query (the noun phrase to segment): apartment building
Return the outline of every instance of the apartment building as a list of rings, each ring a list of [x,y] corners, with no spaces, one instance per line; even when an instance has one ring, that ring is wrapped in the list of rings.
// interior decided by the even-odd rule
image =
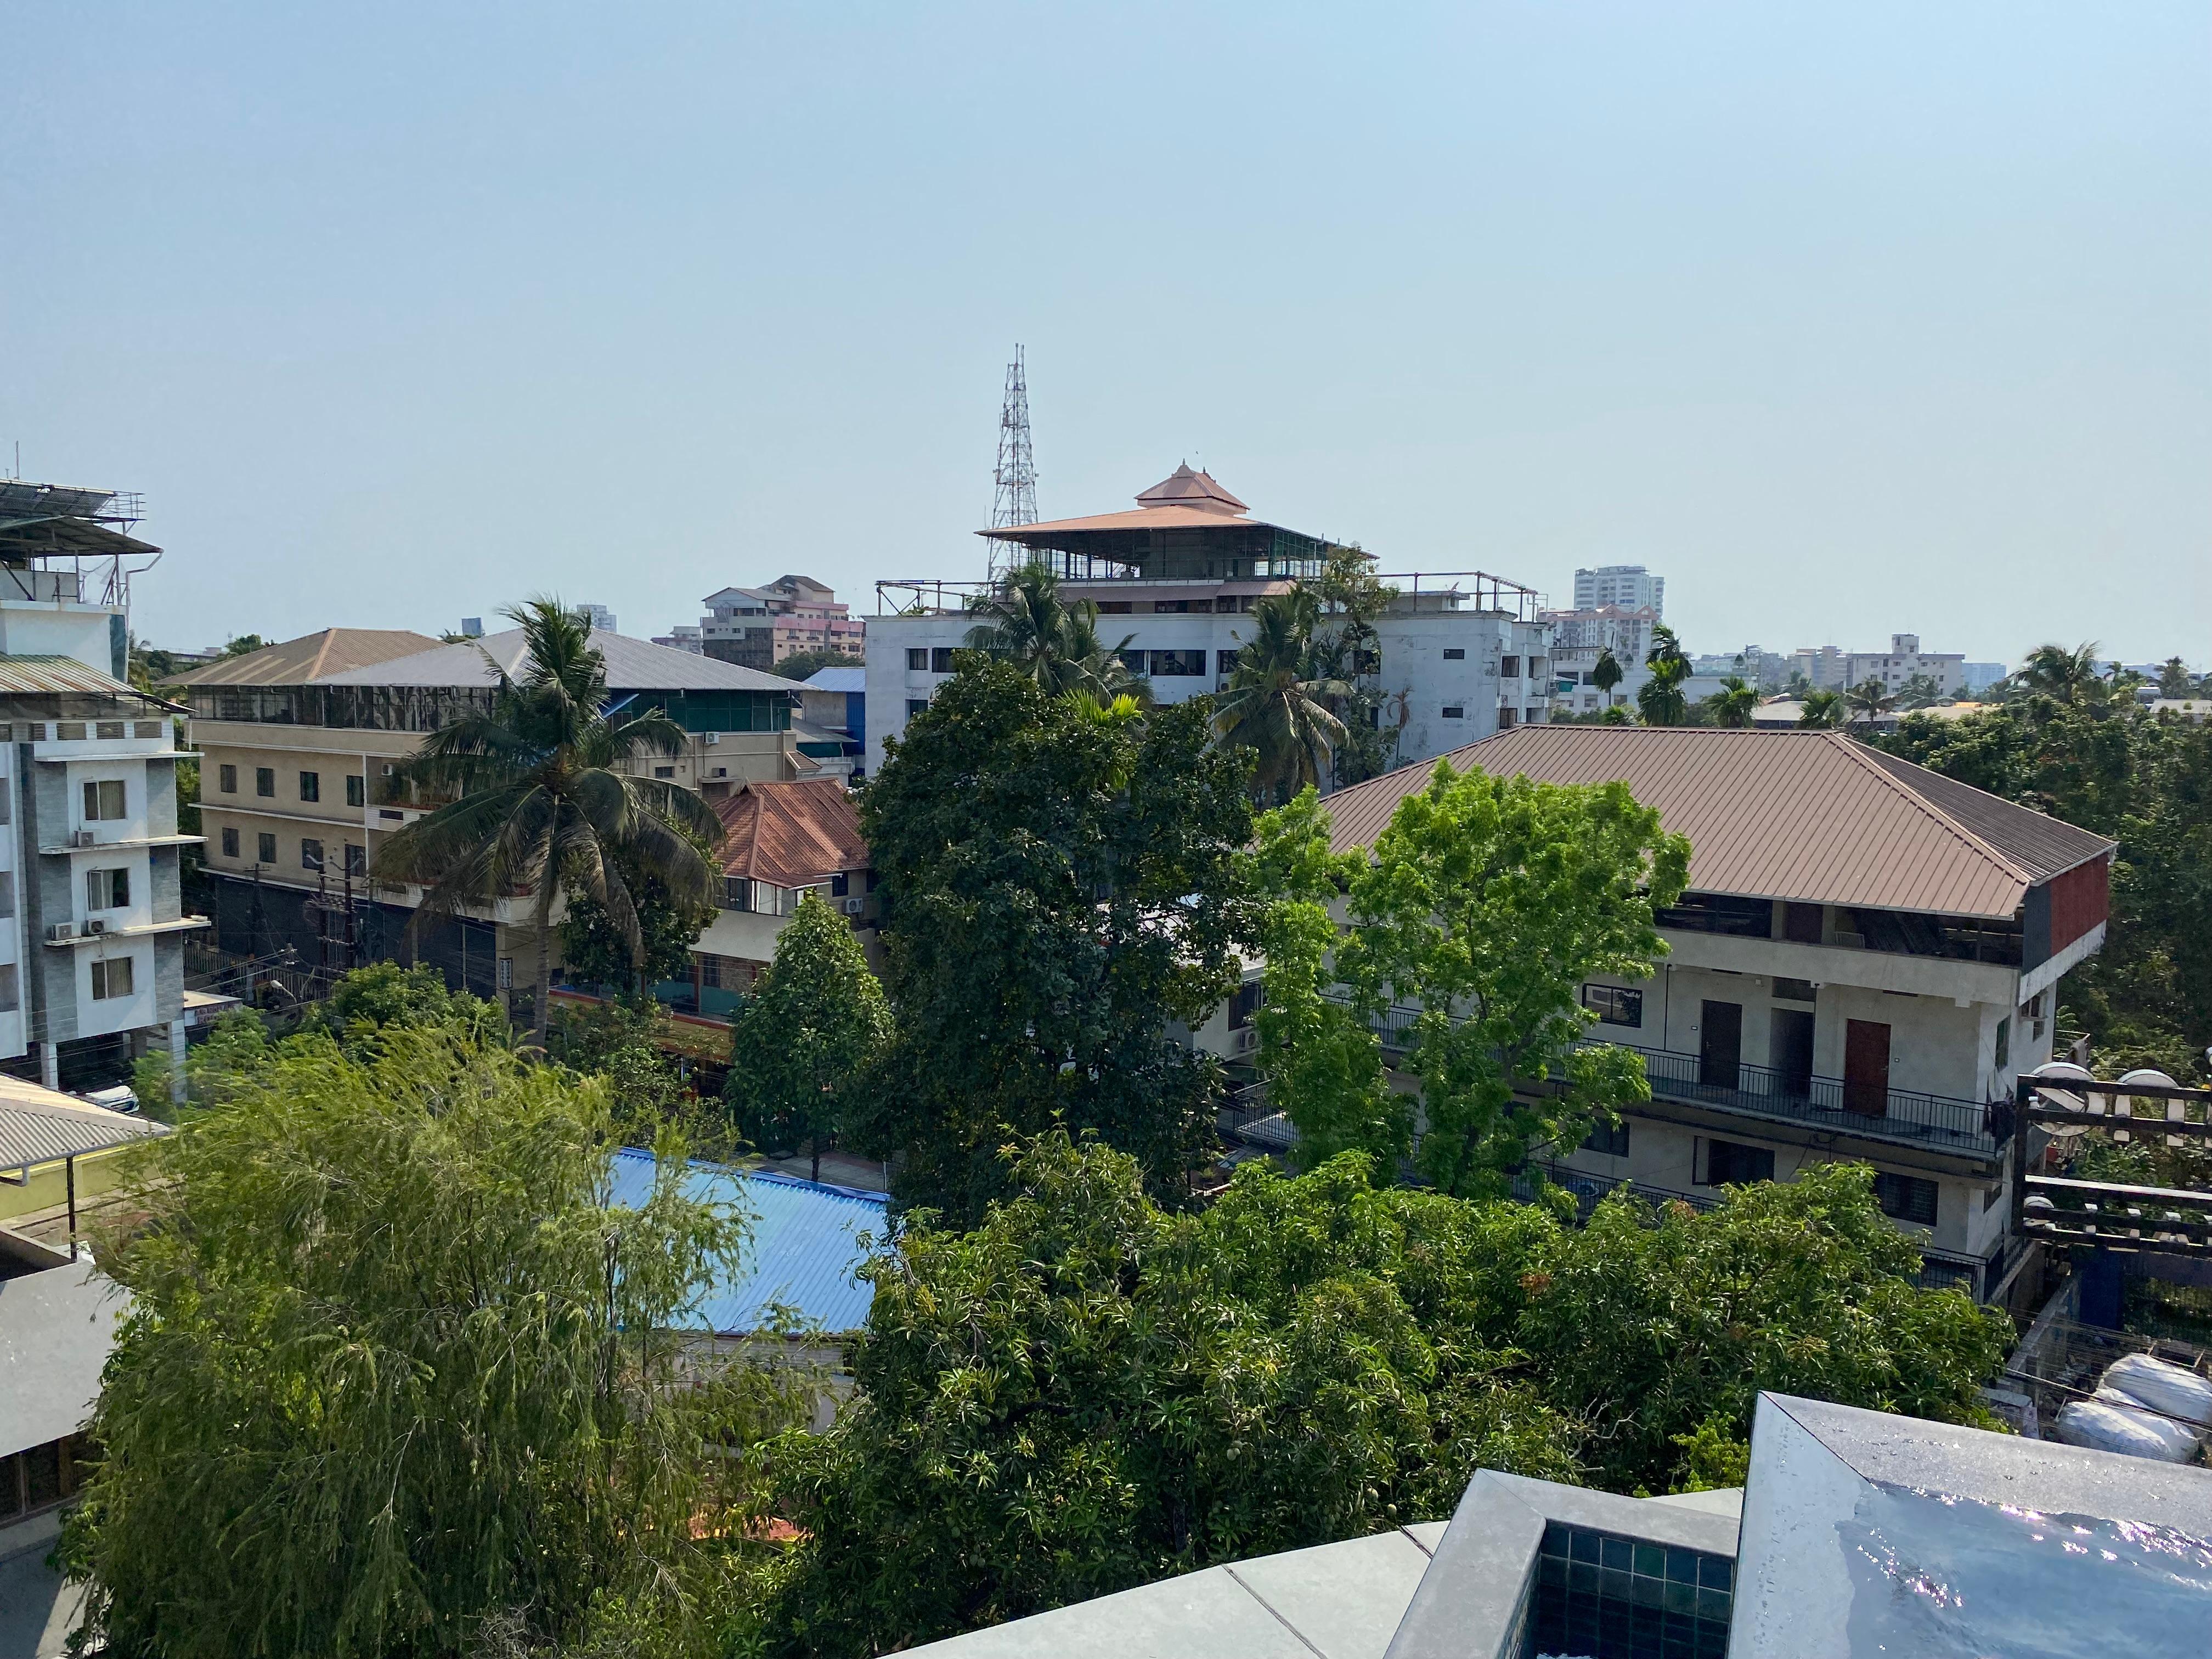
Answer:
[[[1093,600],[1100,612],[1099,634],[1110,645],[1127,640],[1122,655],[1165,704],[1225,687],[1255,601],[1319,575],[1334,545],[1327,539],[1252,518],[1250,509],[1209,476],[1185,465],[1137,497],[1134,510],[977,532],[992,543],[994,571],[1040,560],[1054,572],[1066,600]],[[1419,763],[1496,729],[1547,719],[1551,697],[1550,628],[1538,620],[1534,591],[1481,572],[1382,574],[1401,596],[1378,625],[1376,660],[1364,668],[1384,696],[1376,723],[1395,732],[1400,763]],[[878,583],[879,611],[866,636],[867,769],[880,768],[885,738],[898,735],[952,670],[952,658],[976,623],[970,606],[995,584],[923,579]]]
[[[178,831],[172,704],[127,684],[130,583],[161,550],[131,533],[143,511],[134,495],[0,480],[0,1060],[34,1056],[46,1086],[97,1087],[120,1080],[136,1058],[159,1046],[180,1057],[185,1045],[183,936],[208,924],[182,910],[180,851],[198,839]]]
[[[1860,686],[1872,680],[1893,692],[1902,690],[1913,679],[1923,677],[1934,682],[1936,689],[1947,702],[1962,695],[1967,690],[1964,653],[1923,652],[1917,634],[1893,634],[1888,651],[1849,654],[1844,667],[1845,686]]]
[[[1729,1183],[1792,1177],[1809,1164],[1843,1158],[1872,1164],[1884,1210],[1922,1240],[1932,1271],[1995,1300],[2021,1259],[2008,1236],[2008,1153],[2014,1079],[2052,1057],[2055,997],[2063,975],[2100,950],[2106,938],[2112,842],[1826,732],[1559,726],[1504,732],[1449,756],[1454,767],[1567,785],[1620,781],[1692,844],[1689,891],[1658,920],[1669,951],[1650,979],[1593,979],[1579,994],[1595,1018],[1589,1037],[1641,1053],[1654,1098],[1552,1162],[1555,1180],[1632,1183],[1645,1193],[1711,1204]],[[1421,772],[1397,772],[1341,792],[1329,803],[1338,850],[1370,846],[1401,801],[1426,781]],[[1239,1048],[1231,1009],[1200,1040],[1231,1055]],[[1393,1018],[1382,1033],[1387,1050],[1407,1020]]]
[[[835,650],[858,659],[864,653],[866,620],[850,617],[848,605],[836,600],[833,590],[804,575],[787,574],[761,587],[726,587],[702,600],[708,610],[698,628],[701,650],[717,659],[764,671],[788,657],[803,652]]]
[[[1656,617],[1663,617],[1664,578],[1652,575],[1643,565],[1617,565],[1577,569],[1574,574],[1574,609],[1583,612],[1612,606],[1627,610],[1649,609]]]
[[[422,896],[419,888],[371,880],[380,842],[435,804],[394,795],[398,766],[417,751],[425,735],[461,714],[489,708],[500,672],[514,676],[526,667],[525,639],[519,629],[451,647],[411,634],[330,629],[199,671],[181,681],[202,762],[203,817],[218,938],[223,950],[258,956],[291,946],[304,967],[329,972],[404,954],[404,932]],[[796,685],[771,675],[619,635],[593,632],[590,640],[605,660],[611,708],[662,708],[690,736],[682,755],[646,757],[640,763],[712,800],[752,780],[786,781],[817,772],[791,729]],[[534,961],[536,939],[529,896],[520,896],[426,931],[419,954],[477,994],[501,996],[514,986],[514,958]]]

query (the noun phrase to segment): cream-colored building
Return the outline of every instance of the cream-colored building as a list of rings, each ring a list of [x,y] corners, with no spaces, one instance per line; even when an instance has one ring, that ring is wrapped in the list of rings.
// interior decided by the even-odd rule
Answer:
[[[304,969],[331,972],[410,954],[402,937],[423,895],[419,888],[370,880],[378,847],[433,804],[395,798],[396,771],[431,732],[463,714],[488,707],[500,672],[519,673],[526,658],[520,629],[451,646],[405,631],[329,629],[197,671],[179,684],[191,707],[191,738],[201,752],[203,825],[219,945],[237,954],[264,957],[291,949]],[[605,660],[611,708],[662,708],[689,735],[681,755],[642,757],[639,766],[714,800],[750,781],[786,781],[816,772],[791,729],[796,684],[753,670],[597,630],[590,637]],[[537,947],[530,898],[520,895],[425,930],[415,953],[477,994],[499,997],[532,979]]]

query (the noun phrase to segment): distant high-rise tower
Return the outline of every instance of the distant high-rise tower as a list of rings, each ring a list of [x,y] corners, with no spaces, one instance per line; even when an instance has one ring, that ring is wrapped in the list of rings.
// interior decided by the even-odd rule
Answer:
[[[1014,360],[1007,368],[998,446],[992,528],[1036,523],[1038,520],[1027,392],[1024,348],[1018,343]]]

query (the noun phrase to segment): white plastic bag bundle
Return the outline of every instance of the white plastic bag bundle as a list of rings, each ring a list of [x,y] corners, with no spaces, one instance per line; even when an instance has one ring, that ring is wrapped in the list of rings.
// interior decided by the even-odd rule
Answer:
[[[2139,1401],[2117,1389],[2100,1388],[2094,1400],[2069,1401],[2057,1413],[2055,1427],[2059,1438],[2067,1443],[2092,1449],[2174,1463],[2187,1462],[2196,1453],[2199,1437],[2187,1427],[2146,1411]]]
[[[2168,1416],[2184,1419],[2202,1427],[2212,1428],[2212,1382],[2189,1369],[2146,1354],[2131,1354],[2115,1361],[2104,1373],[2102,1387],[2117,1389]]]

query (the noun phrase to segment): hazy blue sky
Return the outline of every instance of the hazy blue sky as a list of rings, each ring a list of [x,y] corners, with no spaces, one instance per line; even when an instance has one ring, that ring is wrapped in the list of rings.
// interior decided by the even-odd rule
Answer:
[[[1993,660],[2046,637],[2097,638],[2130,659],[2212,652],[2212,5],[1957,3],[1346,6],[119,6],[8,3],[0,118],[0,464],[20,439],[26,476],[143,489],[166,561],[139,588],[141,634],[182,646],[340,623],[437,629],[541,589],[609,604],[635,635],[695,619],[706,592],[798,569],[871,604],[877,577],[979,574],[1004,362],[1027,343],[1044,514],[1113,510],[1188,456],[1278,521],[1364,543],[1389,570],[1487,568],[1565,599],[1577,563],[1645,562],[1669,578],[1669,614],[1694,649],[1878,643],[1893,629]]]

